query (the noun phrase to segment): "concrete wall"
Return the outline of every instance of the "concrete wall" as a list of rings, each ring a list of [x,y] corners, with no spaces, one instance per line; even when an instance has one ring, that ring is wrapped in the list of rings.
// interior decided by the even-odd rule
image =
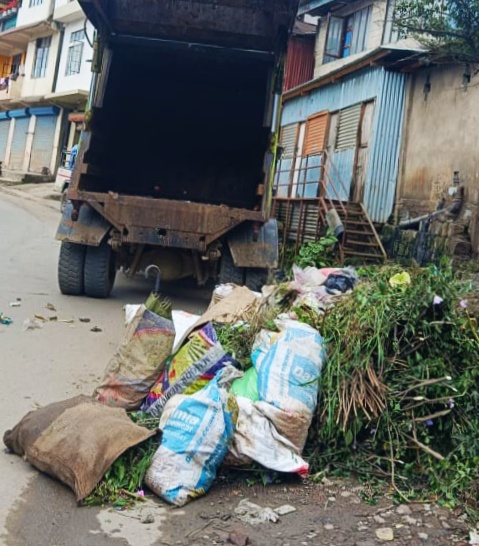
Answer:
[[[52,15],[54,0],[42,0],[42,4],[30,7],[30,0],[23,0],[22,5],[18,12],[17,27],[39,22],[48,19]]]
[[[441,66],[422,70],[412,75],[410,79],[402,152],[400,179],[398,193],[398,209],[400,215],[412,217],[435,209],[439,199],[447,196],[448,189],[452,184],[453,172],[459,170],[461,182],[465,185],[466,194],[465,205],[459,219],[471,235],[475,252],[479,251],[479,236],[476,224],[476,211],[479,199],[479,75],[473,76],[469,84],[463,85],[464,66],[443,65]]]
[[[84,19],[82,19],[66,25],[63,45],[61,55],[57,85],[55,92],[74,90],[89,90],[92,76],[91,69],[91,63],[93,51],[86,39],[84,41],[80,73],[72,75],[66,76],[66,72],[68,56],[68,52],[70,45],[70,38],[72,33],[84,29]],[[87,28],[88,36],[93,39],[94,30],[92,25],[88,21]]]
[[[346,58],[337,60],[323,64],[324,54],[328,28],[328,18],[324,17],[319,23],[315,54],[315,67],[314,78],[320,77],[349,64],[355,62],[363,57],[369,52],[380,46],[382,42],[383,30],[386,18],[386,12],[387,4],[386,0],[377,0],[373,2],[364,0],[350,4],[344,8],[334,12],[334,15],[341,16],[346,16],[367,6],[373,4],[366,50]]]
[[[53,35],[47,61],[47,67],[45,77],[39,78],[32,78],[32,73],[35,56],[36,46],[36,41],[30,42],[28,46],[25,64],[25,75],[22,90],[22,97],[41,96],[52,92],[52,88],[55,70],[60,35],[58,33]]]
[[[85,20],[85,15],[80,5],[77,0],[56,0],[54,8],[53,17],[54,20],[61,23],[71,23],[80,20],[80,19]]]

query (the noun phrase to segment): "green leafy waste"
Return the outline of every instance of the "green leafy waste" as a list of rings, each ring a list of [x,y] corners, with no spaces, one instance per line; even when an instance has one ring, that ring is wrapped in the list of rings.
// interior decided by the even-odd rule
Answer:
[[[463,501],[475,509],[479,482],[479,339],[476,320],[466,307],[465,292],[470,288],[445,264],[440,268],[410,269],[411,285],[391,287],[388,280],[401,270],[396,266],[361,270],[364,281],[320,321],[321,332],[328,344],[328,361],[322,373],[318,412],[310,432],[308,452],[313,469],[319,472],[328,466],[388,480],[395,493],[403,499],[418,495],[450,505]]]
[[[103,478],[90,495],[85,499],[84,504],[90,506],[112,505],[118,507],[129,507],[137,501],[144,500],[139,491],[141,491],[145,475],[151,463],[154,454],[158,448],[160,442],[158,434],[140,444],[129,449],[119,457],[107,471]],[[138,424],[151,429],[158,429],[159,419],[146,418],[142,413],[133,413],[129,416]]]

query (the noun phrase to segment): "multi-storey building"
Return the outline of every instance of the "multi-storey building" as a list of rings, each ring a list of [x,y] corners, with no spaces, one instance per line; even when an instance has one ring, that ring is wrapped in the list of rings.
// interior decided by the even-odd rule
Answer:
[[[315,43],[313,78],[284,92],[280,140],[282,152],[276,175],[275,208],[285,232],[285,238],[300,243],[306,239],[317,237],[318,226],[324,225],[326,212],[331,207],[326,201],[334,201],[336,208],[347,216],[346,204],[353,203],[347,228],[356,253],[361,257],[372,252],[382,254],[371,224],[387,222],[394,210],[406,92],[407,70],[423,49],[415,40],[400,38],[392,22],[394,0],[358,0],[345,2],[337,0],[310,0],[301,3],[299,15],[306,14],[319,18]],[[360,236],[362,228],[369,236]]]
[[[0,33],[0,61],[3,67],[0,97],[0,158],[4,171],[28,172],[49,175],[54,174],[63,157],[63,152],[71,148],[78,139],[90,84],[93,35],[94,31],[76,0],[24,0],[21,5],[17,4],[13,7],[15,22]]]

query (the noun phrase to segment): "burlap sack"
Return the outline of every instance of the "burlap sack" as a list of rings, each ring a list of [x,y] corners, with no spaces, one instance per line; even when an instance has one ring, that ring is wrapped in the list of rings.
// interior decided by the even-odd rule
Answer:
[[[58,479],[67,485],[75,492],[77,500],[81,500],[90,494],[108,469],[123,452],[153,436],[155,432],[134,424],[123,409],[110,408],[101,404],[86,396],[78,396],[68,400],[52,404],[38,410],[30,412],[12,429],[4,433],[4,443],[10,450],[23,457],[38,469]]]

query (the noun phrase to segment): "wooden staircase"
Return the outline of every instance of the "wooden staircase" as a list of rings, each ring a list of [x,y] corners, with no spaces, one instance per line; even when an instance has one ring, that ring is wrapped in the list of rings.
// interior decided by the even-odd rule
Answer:
[[[344,233],[342,245],[345,259],[351,258],[356,261],[375,262],[383,262],[387,259],[387,255],[376,230],[364,206],[360,203],[352,202],[342,202],[342,207],[335,207],[344,226]],[[343,211],[346,210],[346,215]]]
[[[361,204],[344,198],[350,193],[343,183],[331,156],[323,151],[314,165],[308,168],[308,160],[313,156],[309,156],[299,163],[307,165],[289,173],[291,166],[283,170],[280,165],[277,170],[277,177],[292,174],[286,180],[290,185],[294,174],[296,178],[296,185],[302,180],[305,187],[309,184],[319,188],[318,196],[313,198],[299,197],[283,197],[275,196],[273,200],[273,213],[278,221],[282,241],[284,245],[293,244],[296,253],[300,246],[309,241],[316,241],[325,234],[328,226],[328,219],[335,223],[338,215],[344,228],[343,235],[339,237],[341,261],[353,260],[357,262],[383,262],[388,258],[374,225],[365,207]],[[318,173],[318,177],[312,177],[311,172]],[[330,211],[336,211],[337,216]]]

